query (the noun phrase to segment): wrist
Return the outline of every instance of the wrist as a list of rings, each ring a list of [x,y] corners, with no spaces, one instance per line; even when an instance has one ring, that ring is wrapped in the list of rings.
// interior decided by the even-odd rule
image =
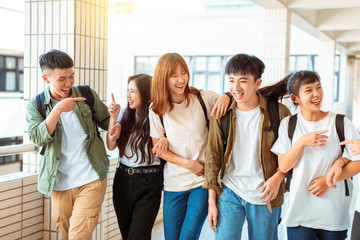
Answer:
[[[225,94],[231,99],[232,98],[232,94],[229,92],[227,92],[223,93]]]
[[[346,160],[342,157],[338,157],[336,161],[337,163],[341,162],[339,163],[343,165],[341,167],[345,166],[346,164]]]

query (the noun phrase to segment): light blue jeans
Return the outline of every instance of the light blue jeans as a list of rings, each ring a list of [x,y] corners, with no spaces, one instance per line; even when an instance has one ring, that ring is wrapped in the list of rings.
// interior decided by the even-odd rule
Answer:
[[[280,217],[281,213],[281,207],[271,209],[273,210],[271,214],[266,205],[257,205],[249,203],[237,195],[229,188],[223,185],[223,192],[220,196],[217,204],[218,210],[218,221],[215,234],[215,238],[218,240],[237,240],[241,239],[242,229],[246,217],[248,224],[248,236],[249,240],[278,240],[278,225],[281,219]]]
[[[201,187],[201,186],[187,191],[177,192],[164,191],[163,212],[164,226],[165,240],[198,240],[207,215],[208,207],[208,190]]]

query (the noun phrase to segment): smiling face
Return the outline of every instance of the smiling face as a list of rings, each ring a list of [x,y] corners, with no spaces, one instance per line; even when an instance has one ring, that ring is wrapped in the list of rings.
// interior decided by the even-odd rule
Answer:
[[[311,112],[315,112],[320,111],[321,105],[323,99],[324,93],[320,81],[315,81],[317,82],[301,85],[300,87],[297,95],[292,94],[290,97],[293,102],[299,104],[301,110],[304,111]]]
[[[141,106],[141,95],[139,90],[136,85],[135,80],[133,80],[129,82],[128,86],[127,95],[127,99],[129,106],[131,109],[135,109],[137,114],[139,114]]]
[[[73,68],[59,69],[61,68],[56,68],[53,70],[47,70],[45,74],[42,77],[46,83],[50,84],[50,93],[52,98],[58,101],[60,101],[71,96],[71,92],[72,86],[74,83],[74,73]]]
[[[258,101],[258,97],[256,93],[256,91],[259,87],[260,86],[262,81],[259,77],[256,81],[253,76],[249,74],[237,74],[231,73],[228,75],[229,83],[229,90],[237,103],[237,105],[238,109],[247,111],[250,106],[251,110],[254,105],[257,105]]]
[[[174,73],[168,78],[168,85],[170,92],[172,100],[176,102],[183,100],[184,100],[185,96],[184,92],[187,85],[189,81],[189,76],[184,68],[179,64],[176,69]]]

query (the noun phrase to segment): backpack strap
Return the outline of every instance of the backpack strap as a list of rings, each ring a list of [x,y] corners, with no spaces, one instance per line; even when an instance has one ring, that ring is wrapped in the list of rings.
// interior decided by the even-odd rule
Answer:
[[[267,98],[267,105],[268,113],[270,121],[271,126],[269,127],[273,130],[275,137],[275,141],[278,137],[278,129],[280,124],[279,111],[279,104],[277,99],[269,98]]]
[[[98,129],[97,121],[95,117],[94,102],[94,97],[90,88],[88,85],[80,85],[76,87],[80,90],[82,96],[87,99],[85,101],[85,102],[89,107],[91,111],[92,115],[92,119],[94,123],[96,131],[97,131],[97,135],[100,139],[100,133]]]
[[[165,128],[164,124],[163,115],[159,115],[159,118],[164,130],[164,136],[167,137],[166,134]]]
[[[340,114],[336,114],[335,123],[336,131],[340,142],[344,141],[345,139],[344,121],[344,119],[345,115]],[[345,196],[350,196],[350,193],[347,181],[347,179],[344,180],[345,188]],[[344,145],[341,145],[341,151],[343,154],[345,147]]]
[[[292,141],[294,133],[297,123],[297,114],[293,114],[289,119],[288,128],[288,136],[291,141]],[[287,172],[286,176],[285,191],[286,192],[290,192],[290,186],[293,173],[293,169],[291,169]]]
[[[224,175],[224,168],[223,170],[224,164],[224,156],[226,151],[228,140],[230,124],[230,110],[228,110],[224,116],[222,117],[221,118],[221,128],[223,144],[223,152],[221,155],[221,162],[220,175],[220,179],[222,179]],[[229,107],[227,108],[229,109]],[[231,102],[230,103],[231,105]]]
[[[344,121],[344,119],[345,115],[340,114],[336,114],[335,123],[336,129],[339,139],[340,142],[344,141],[345,139]],[[342,154],[344,152],[345,146],[343,145],[341,145]]]
[[[195,95],[197,96],[203,110],[205,119],[206,121],[206,125],[209,131],[209,119],[208,119],[206,106],[200,93],[200,91]]]
[[[44,102],[45,102],[45,96],[44,91],[35,96],[36,104],[37,108],[39,112],[45,121],[46,117],[46,106]],[[46,148],[46,143],[42,148],[40,154],[43,155],[44,155]]]

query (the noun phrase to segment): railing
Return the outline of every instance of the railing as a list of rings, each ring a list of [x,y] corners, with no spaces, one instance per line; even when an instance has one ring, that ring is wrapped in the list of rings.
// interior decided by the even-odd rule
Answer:
[[[11,155],[16,154],[20,154],[30,152],[37,153],[39,149],[36,145],[32,144],[19,144],[19,145],[1,146],[0,149],[0,156]]]

